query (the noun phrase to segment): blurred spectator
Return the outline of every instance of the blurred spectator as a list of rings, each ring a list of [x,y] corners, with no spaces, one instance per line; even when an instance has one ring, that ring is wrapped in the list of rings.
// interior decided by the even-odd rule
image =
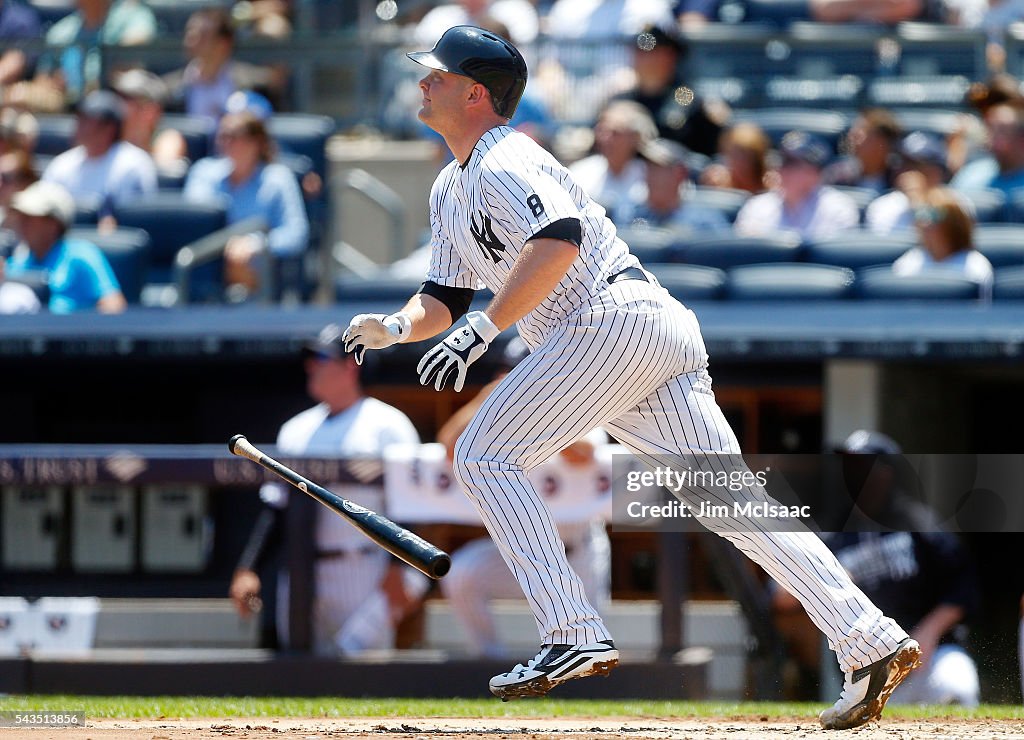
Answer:
[[[451,570],[441,582],[442,592],[451,605],[453,614],[469,635],[470,646],[475,653],[488,658],[503,658],[506,650],[499,637],[490,603],[496,599],[523,599],[522,592],[492,539],[486,536],[468,542],[453,553]],[[588,598],[600,609],[608,603],[610,583],[610,545],[602,519],[558,522],[557,527],[573,570],[579,575]],[[512,369],[530,353],[527,345],[518,336],[509,341],[503,354],[502,363],[493,380],[473,398],[455,412],[437,433],[437,441],[446,447],[449,461],[453,459],[455,444],[485,400]],[[594,465],[596,447],[608,441],[603,429],[597,428],[559,453],[561,461],[582,473]]]
[[[218,146],[224,157],[206,157],[190,167],[184,188],[185,197],[202,202],[221,201],[226,204],[229,225],[253,216],[261,216],[268,222],[268,234],[258,233],[234,236],[228,241],[225,252],[225,280],[230,294],[242,298],[260,288],[258,255],[268,248],[275,258],[296,257],[306,250],[309,234],[309,226],[300,188],[295,176],[288,167],[274,162],[274,145],[263,122],[250,111],[223,116],[217,135]]]
[[[717,20],[720,0],[676,0],[673,6],[673,12],[677,19],[680,28],[685,31],[702,27],[708,23]]]
[[[899,275],[914,275],[927,272],[941,272],[962,275],[979,284],[983,299],[991,299],[993,269],[988,259],[973,247],[973,219],[957,194],[948,188],[938,187],[926,192],[923,204],[914,210],[914,219],[918,232],[921,246],[912,248],[893,263],[893,272]]]
[[[633,53],[633,66],[635,74],[635,87],[615,98],[635,101],[647,109],[656,123],[661,137],[677,141],[691,150],[709,156],[716,152],[724,123],[732,113],[723,101],[702,101],[680,78],[680,64],[687,51],[684,41],[673,29],[647,25],[637,37]]]
[[[809,10],[812,20],[820,22],[839,23],[872,23],[892,25],[900,22],[913,20],[939,22],[943,20],[944,11],[942,3],[925,0],[809,0]]]
[[[865,224],[872,231],[879,234],[887,234],[914,227],[914,209],[924,205],[925,195],[929,189],[945,185],[949,174],[946,162],[946,147],[939,138],[929,133],[918,131],[907,135],[900,144],[901,168],[895,180],[895,189],[874,199],[866,209]]]
[[[843,474],[855,504],[851,519],[843,523],[842,530],[821,536],[856,583],[875,604],[903,624],[922,649],[922,665],[892,694],[891,703],[978,705],[979,685],[976,665],[964,647],[967,620],[978,607],[978,580],[967,553],[955,535],[938,528],[934,511],[915,500],[901,483],[898,463],[901,450],[894,440],[880,432],[857,430],[836,450],[841,453]],[[773,597],[777,616],[784,618],[802,612],[798,602],[780,588]],[[789,638],[800,640],[800,628],[790,623]],[[813,634],[808,620],[804,633]]]
[[[41,304],[35,292],[31,287],[19,282],[5,279],[4,257],[0,254],[0,315],[36,313],[41,309]]]
[[[735,230],[740,235],[773,235],[781,231],[792,231],[806,239],[823,237],[859,225],[859,211],[855,202],[848,196],[822,183],[822,170],[830,156],[828,144],[819,137],[799,131],[792,131],[784,136],[780,145],[781,163],[779,171],[779,185],[777,189],[751,197],[743,206],[736,217]]]
[[[111,267],[99,248],[87,241],[65,238],[65,232],[74,219],[75,205],[69,192],[57,183],[38,181],[13,196],[7,221],[21,240],[7,264],[8,275],[16,279],[21,274],[44,273],[50,295],[48,309],[55,313],[69,313],[77,311],[95,309],[103,313],[116,313],[125,310],[126,301]]]
[[[34,153],[38,137],[38,123],[35,117],[31,113],[11,107],[2,107],[0,111],[0,154],[18,150],[24,151],[30,154]]]
[[[161,77],[142,69],[130,69],[119,74],[112,80],[112,88],[124,101],[124,117],[122,139],[148,153],[152,158],[159,172],[184,176],[188,166],[187,144],[181,133],[173,129],[158,130],[164,111],[164,106],[168,97],[168,89]]]
[[[638,156],[641,148],[656,137],[657,129],[647,110],[639,104],[631,101],[612,101],[600,115],[594,129],[594,141],[595,153],[572,164],[569,170],[576,182],[596,201],[606,209],[613,220],[617,217],[616,209],[621,208],[627,203],[641,199],[645,180],[645,164]]]
[[[150,8],[138,0],[77,0],[77,10],[54,24],[46,34],[46,45],[59,49],[42,55],[38,63],[35,79],[13,86],[5,97],[5,103],[45,112],[62,111],[68,103],[75,104],[88,92],[99,87],[103,71],[101,45],[138,45],[148,43],[156,36],[157,22]]]
[[[206,118],[213,122],[218,121],[224,112],[228,98],[233,92],[271,85],[271,70],[240,62],[234,59],[235,32],[230,14],[225,9],[209,7],[198,10],[190,16],[186,24],[183,42],[188,62],[184,68],[164,77],[170,92],[170,99],[181,106],[187,114]]]
[[[604,41],[625,36],[637,36],[646,26],[655,25],[665,28],[671,27],[674,23],[671,4],[666,0],[555,0],[546,18],[546,33],[556,39],[579,39]]]
[[[508,31],[504,36],[520,47],[531,43],[537,38],[539,23],[536,10],[530,0],[458,0],[458,2],[440,4],[429,11],[416,26],[413,36],[417,44],[424,48],[431,48],[446,30],[454,26],[467,25],[489,28],[483,21],[491,19],[503,25]]]
[[[624,227],[651,227],[687,230],[697,232],[715,231],[730,228],[730,223],[720,211],[686,202],[685,195],[690,186],[687,158],[688,153],[679,143],[657,138],[641,149],[641,155],[646,162],[646,188],[645,197],[642,201],[629,203],[616,225]]]
[[[1024,186],[1024,101],[1008,101],[994,104],[986,108],[984,117],[989,139],[989,156],[969,162],[962,167],[951,182],[952,187],[959,190],[974,190],[984,188],[993,188],[1001,190],[1009,196],[1012,191]]]
[[[355,655],[367,650],[393,648],[396,625],[417,603],[430,584],[425,577],[398,561],[324,506],[302,501],[315,508],[313,531],[315,553],[312,614],[311,619],[313,650],[320,655]],[[277,449],[288,455],[379,459],[390,444],[419,444],[419,436],[409,419],[397,409],[364,395],[360,379],[360,368],[351,355],[343,353],[340,326],[328,325],[302,348],[307,393],[318,403],[283,423],[277,438]],[[270,542],[279,537],[283,528],[282,515],[291,495],[302,496],[281,483],[265,483],[259,493],[265,505],[234,574],[229,592],[239,614],[248,618],[255,610],[263,586],[256,570]],[[376,511],[384,512],[384,493],[381,484],[324,482],[327,487],[351,501]],[[287,648],[287,579],[280,577],[278,595],[280,644]]]
[[[753,194],[763,193],[767,187],[766,179],[769,173],[768,157],[771,150],[771,140],[757,124],[750,122],[740,122],[727,129],[720,139],[719,152],[722,161],[711,164],[701,173],[701,183],[708,186],[745,190]]]
[[[31,5],[14,0],[0,0],[0,43],[4,49],[0,53],[0,88],[10,85],[23,79],[29,70],[31,59],[19,46],[19,42],[24,40],[33,41],[40,37],[40,27],[38,13]]]
[[[13,150],[0,155],[0,223],[4,219],[9,208],[14,195],[40,179],[34,167],[31,155],[23,150]]]
[[[238,25],[252,35],[281,40],[289,38],[292,32],[291,9],[291,0],[240,0],[232,5],[232,17]]]
[[[157,170],[150,155],[133,144],[121,140],[125,114],[123,101],[113,92],[106,90],[90,92],[78,107],[75,139],[78,145],[54,158],[45,169],[42,176],[44,180],[60,184],[70,192],[76,201],[98,205],[103,227],[115,226],[111,212],[113,206],[143,195],[155,193],[157,189]]]
[[[846,137],[846,145],[850,154],[826,168],[823,175],[824,181],[829,184],[868,188],[879,194],[893,188],[896,171],[896,149],[902,135],[901,127],[893,114],[884,108],[873,108],[861,112],[854,121]]]

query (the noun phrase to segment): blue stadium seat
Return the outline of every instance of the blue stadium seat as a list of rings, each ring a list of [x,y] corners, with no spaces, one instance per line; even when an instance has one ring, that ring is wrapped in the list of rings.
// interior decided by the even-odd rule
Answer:
[[[275,113],[267,122],[268,131],[283,151],[308,157],[312,160],[314,170],[322,177],[327,178],[326,154],[326,144],[330,136],[335,132],[336,126],[334,120],[330,117],[321,115],[294,113]]]
[[[113,214],[119,226],[144,229],[151,238],[151,258],[146,283],[167,284],[172,281],[172,267],[175,256],[182,247],[226,226],[226,209],[222,203],[199,203],[185,199],[182,194],[168,191],[117,206]],[[213,273],[219,276],[220,267],[219,263],[211,263],[210,275],[203,274],[202,278],[213,279]],[[199,273],[205,270],[205,266],[197,271],[196,281],[201,279]]]
[[[340,277],[335,283],[336,295],[336,301],[383,301],[404,303],[407,299],[418,291],[422,283],[421,279],[397,278],[391,277],[383,272],[378,276],[366,277],[350,275]]]
[[[68,232],[70,237],[83,239],[97,245],[110,263],[124,295],[130,304],[138,304],[149,266],[150,237],[143,229],[120,227],[113,231],[100,231],[88,228],[73,228]]]
[[[98,196],[94,198],[79,197],[75,201],[75,214],[73,224],[75,226],[92,226],[98,223],[101,200]]]
[[[667,229],[655,228],[620,228],[617,233],[620,239],[626,243],[631,251],[645,266],[649,263],[667,262],[672,245],[677,241],[678,237],[677,233]]]
[[[835,189],[849,196],[856,204],[859,210],[861,221],[863,222],[865,212],[868,206],[878,195],[877,191],[870,188],[841,185],[833,185]]]
[[[996,270],[994,275],[993,296],[995,300],[1024,300],[1024,266],[1016,266],[1014,267],[1006,267]]]
[[[953,108],[961,106],[964,95],[970,85],[972,79],[962,75],[929,75],[925,76],[910,76],[882,77],[872,80],[868,87],[867,94],[868,101],[871,105],[888,107],[896,105],[903,106],[919,105],[930,108],[945,106]]]
[[[890,267],[884,266],[863,269],[857,273],[856,284],[856,296],[865,300],[916,300],[921,301],[944,300],[971,300],[980,298],[980,284],[958,275],[938,273],[923,273],[911,276],[895,275]]]
[[[644,266],[658,278],[659,283],[675,297],[682,302],[717,299],[721,297],[726,283],[726,273],[720,269],[695,265],[654,263]]]
[[[730,234],[710,234],[708,235],[695,235],[677,243],[671,248],[669,261],[708,266],[726,269],[738,265],[774,262],[792,262],[798,260],[801,246],[799,238],[794,235],[785,235],[753,237]]]
[[[962,76],[972,80],[985,78],[988,73],[986,54],[987,39],[981,28],[970,29],[942,23],[916,22],[904,22],[897,26],[896,40],[899,45],[899,74],[906,76]],[[953,104],[958,106],[963,102],[957,99]]]
[[[951,134],[959,125],[958,120],[961,114],[948,108],[903,108],[893,107],[892,112],[905,132],[922,131],[944,138]]]
[[[1018,188],[1013,190],[1009,193],[1007,207],[1007,220],[1013,223],[1024,223],[1024,188]]]
[[[76,126],[76,119],[74,115],[57,114],[53,115],[39,115],[37,119],[39,129],[35,153],[43,155],[54,156],[67,150],[73,145]]]
[[[739,266],[729,269],[726,295],[729,300],[834,300],[848,298],[852,293],[855,277],[853,270],[842,267],[801,263],[777,263]]]
[[[1008,266],[1024,265],[1024,225],[1008,224],[984,224],[976,227],[974,231],[974,245],[991,263],[995,269]]]
[[[184,138],[187,150],[187,157],[191,162],[195,162],[204,157],[212,155],[214,148],[215,128],[213,124],[205,118],[183,114],[166,113],[162,116],[158,127],[158,131],[169,129],[177,130]]]
[[[18,243],[19,239],[16,233],[7,228],[0,228],[0,258],[8,256],[13,249]]]
[[[76,10],[76,3],[65,0],[47,0],[46,2],[32,1],[28,3],[38,13],[41,30],[44,34],[55,23]]]
[[[729,188],[721,188],[705,186],[697,186],[685,192],[684,198],[686,203],[714,209],[720,211],[730,222],[734,222],[737,214],[745,202],[749,199],[750,195],[747,191]]]
[[[974,218],[977,223],[995,223],[1007,221],[1009,208],[1007,198],[1003,191],[991,188],[957,191],[969,201],[974,211]]]
[[[774,145],[778,146],[783,136],[789,131],[800,130],[819,135],[830,143],[835,151],[840,139],[847,129],[849,124],[847,116],[834,111],[811,107],[801,108],[771,108],[755,110],[734,110],[733,122],[751,122],[760,126],[771,139]]]
[[[831,265],[856,269],[877,265],[890,264],[917,244],[916,233],[911,230],[901,234],[879,235],[865,229],[863,230],[848,230],[829,237],[810,241],[804,245],[803,258],[805,262],[826,265]]]

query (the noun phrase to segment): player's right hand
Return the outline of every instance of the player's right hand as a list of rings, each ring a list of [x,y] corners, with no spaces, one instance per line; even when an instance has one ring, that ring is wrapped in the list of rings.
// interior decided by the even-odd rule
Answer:
[[[398,313],[389,315],[379,314],[360,314],[353,317],[342,338],[345,351],[353,353],[357,364],[362,364],[365,349],[383,349],[396,343],[407,337],[411,327],[409,318],[404,314]]]

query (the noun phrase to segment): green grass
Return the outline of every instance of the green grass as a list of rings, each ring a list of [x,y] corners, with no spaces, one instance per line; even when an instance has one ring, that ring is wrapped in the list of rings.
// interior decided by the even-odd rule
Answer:
[[[306,718],[329,717],[493,717],[524,718],[559,717],[698,718],[702,717],[745,718],[813,717],[824,707],[820,704],[652,701],[563,700],[549,699],[505,703],[486,699],[359,699],[328,697],[308,698],[243,697],[235,698],[172,696],[140,697],[107,697],[52,695],[0,695],[0,710],[83,710],[91,718],[150,718],[301,717]],[[891,707],[886,710],[886,717],[914,719],[962,718],[973,719],[1024,719],[1024,707],[1012,705],[986,705],[974,710],[944,707]]]

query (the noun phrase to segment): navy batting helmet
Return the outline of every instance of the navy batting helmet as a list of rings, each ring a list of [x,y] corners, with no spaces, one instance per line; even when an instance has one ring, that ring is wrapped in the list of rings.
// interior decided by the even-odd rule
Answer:
[[[431,51],[410,52],[407,56],[418,63],[430,68],[466,76],[485,87],[492,97],[495,112],[507,119],[511,118],[525,89],[527,78],[527,66],[520,52],[508,41],[489,31],[471,26],[455,26],[445,32]]]

